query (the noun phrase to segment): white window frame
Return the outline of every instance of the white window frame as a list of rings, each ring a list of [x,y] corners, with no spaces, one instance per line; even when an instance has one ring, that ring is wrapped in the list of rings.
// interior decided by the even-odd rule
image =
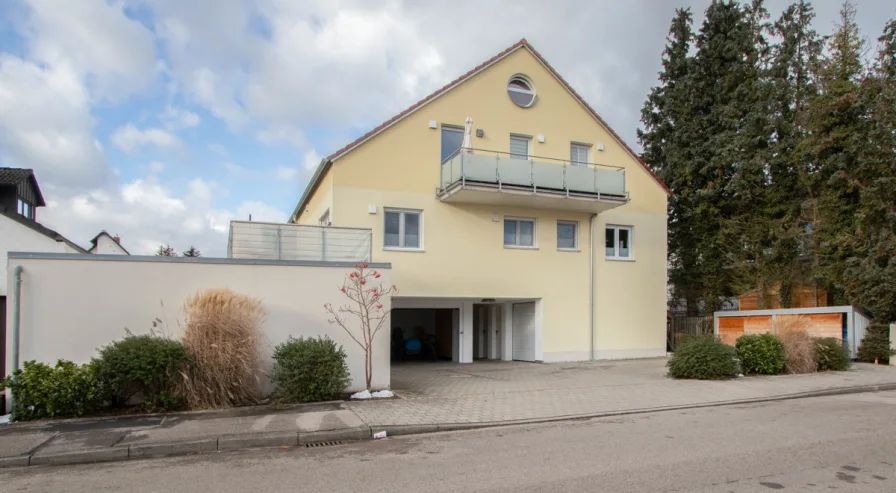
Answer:
[[[521,217],[505,216],[502,225],[501,236],[502,234],[502,243],[504,244],[504,248],[515,249],[537,249],[537,221],[535,218],[527,217]],[[533,244],[531,245],[519,245],[520,237],[520,222],[530,222],[533,226],[532,238]],[[506,244],[504,241],[504,229],[506,221],[516,221],[515,236],[516,244]]]
[[[512,159],[523,159],[527,160],[531,158],[532,148],[532,137],[530,136],[519,134],[511,134],[508,142],[509,146],[509,154]],[[527,147],[526,154],[526,158],[516,157],[520,155],[512,153],[512,146],[509,144],[515,139],[525,141]]]
[[[422,210],[398,208],[383,208],[383,250],[420,252],[424,250],[424,215]],[[406,240],[405,235],[405,218],[407,214],[414,214],[419,216],[419,229],[418,233],[419,239],[419,246],[415,247],[411,247],[403,246]],[[399,246],[385,245],[385,239],[386,235],[385,228],[387,213],[395,213],[399,214]]]
[[[574,166],[582,167],[586,167],[590,166],[591,162],[591,152],[592,146],[588,144],[579,143],[575,142],[570,142],[570,164]],[[572,149],[581,149],[585,151],[586,157],[585,161],[578,161],[580,160],[572,161]]]
[[[330,209],[328,208],[320,217],[318,221],[318,225],[323,226],[331,226],[332,224],[331,218],[330,215]]]
[[[609,224],[605,226],[605,239],[604,237],[605,257],[607,260],[622,261],[634,261],[634,227],[627,225],[611,225]],[[624,230],[628,231],[629,239],[629,255],[625,257],[618,256],[619,250],[619,230]],[[614,256],[606,255],[606,231],[611,229],[614,230]]]
[[[557,223],[558,228],[557,235],[557,251],[575,252],[579,252],[579,225],[578,221],[562,220],[558,220]],[[574,231],[574,245],[572,248],[560,247],[559,244],[559,225],[571,225],[575,228]]]

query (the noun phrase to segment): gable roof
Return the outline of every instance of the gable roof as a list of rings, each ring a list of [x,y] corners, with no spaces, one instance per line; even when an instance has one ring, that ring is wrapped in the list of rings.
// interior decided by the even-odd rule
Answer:
[[[34,206],[46,206],[45,202],[32,169],[12,168],[0,167],[0,185],[16,186],[18,188],[30,184],[36,199]]]
[[[292,215],[289,220],[297,220],[299,213],[307,203],[334,161],[344,156],[367,141],[376,136],[447,92],[520,49],[526,49],[613,138],[618,143],[628,152],[631,157],[643,167],[668,194],[672,194],[671,190],[641,158],[634,151],[557,72],[524,37],[516,43],[457,78],[393,117],[333,153],[321,161]]]
[[[106,236],[117,245],[128,255],[131,255],[128,251],[120,242],[120,238],[114,237],[110,235],[107,231],[103,230],[98,234],[94,238],[90,240],[91,248],[87,250],[91,251],[97,247],[97,242],[101,236]]]
[[[88,252],[62,235],[53,230],[48,228],[33,220],[28,219],[15,212],[9,213],[5,207],[0,206],[0,216],[5,217],[33,230],[34,231],[58,242],[64,242],[81,253],[88,253]]]

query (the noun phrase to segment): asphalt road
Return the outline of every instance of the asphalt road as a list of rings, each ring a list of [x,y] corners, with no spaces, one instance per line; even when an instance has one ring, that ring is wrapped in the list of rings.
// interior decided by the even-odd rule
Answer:
[[[844,492],[896,492],[896,392],[792,400],[772,403],[665,412],[572,422],[403,437],[320,448],[242,452],[143,461],[64,467],[36,467],[0,472],[0,491],[54,491],[77,492],[115,491],[144,492],[176,491],[180,492],[375,491],[453,492],[484,491],[729,492],[809,491]]]

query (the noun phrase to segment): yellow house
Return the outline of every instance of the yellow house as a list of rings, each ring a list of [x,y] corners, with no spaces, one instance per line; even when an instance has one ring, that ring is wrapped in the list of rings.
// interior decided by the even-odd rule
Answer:
[[[601,118],[524,39],[322,160],[289,223],[369,228],[373,235],[372,261],[391,263],[393,280],[401,292],[393,301],[392,325],[405,338],[421,338],[432,343],[438,356],[458,362],[492,359],[554,362],[649,357],[666,355],[667,188]]]

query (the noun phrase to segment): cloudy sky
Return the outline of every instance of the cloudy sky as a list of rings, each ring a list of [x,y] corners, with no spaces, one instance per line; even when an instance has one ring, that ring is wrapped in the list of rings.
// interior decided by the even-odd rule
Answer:
[[[640,106],[656,77],[670,19],[676,7],[691,5],[699,16],[710,0],[473,1],[199,0],[0,0],[0,166],[35,168],[49,206],[39,212],[40,221],[83,245],[102,228],[120,235],[132,253],[150,253],[162,242],[182,250],[193,244],[209,255],[224,254],[228,221],[234,218],[284,222],[320,158],[525,36],[628,142],[635,146]],[[873,41],[896,10],[889,0],[860,0],[859,20],[865,36]],[[840,2],[818,0],[816,29],[830,33]],[[774,18],[789,2],[768,1]]]

